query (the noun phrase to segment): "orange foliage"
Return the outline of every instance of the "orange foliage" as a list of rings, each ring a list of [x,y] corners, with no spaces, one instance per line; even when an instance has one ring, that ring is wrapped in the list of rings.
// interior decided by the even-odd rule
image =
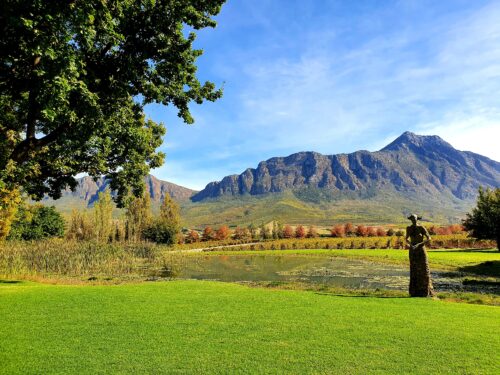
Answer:
[[[336,225],[330,230],[332,237],[344,237],[345,235],[345,226],[343,225]]]
[[[298,238],[304,238],[306,236],[306,232],[303,226],[302,225],[298,225],[296,228],[295,233],[295,237]]]
[[[283,237],[286,238],[292,238],[294,237],[294,233],[293,228],[289,225],[285,225],[284,229],[283,230]]]
[[[223,225],[216,231],[215,238],[217,240],[224,240],[229,237],[230,233],[230,231],[228,227],[224,225]]]

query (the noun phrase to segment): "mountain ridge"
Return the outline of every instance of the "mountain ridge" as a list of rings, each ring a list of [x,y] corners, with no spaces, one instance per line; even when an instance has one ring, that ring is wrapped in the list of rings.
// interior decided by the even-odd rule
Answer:
[[[478,186],[495,187],[500,186],[500,163],[481,155],[466,151],[459,151],[438,136],[421,136],[410,132],[406,132],[380,150],[373,152],[363,150],[350,153],[326,155],[311,151],[294,153],[286,157],[275,157],[260,162],[256,168],[247,168],[244,172],[224,177],[221,181],[211,182],[202,190],[191,197],[192,202],[198,202],[211,198],[242,195],[259,195],[309,187],[329,190],[333,192],[361,192],[369,190],[381,191],[389,188],[407,194],[412,193],[422,196],[432,196],[450,193],[455,197],[462,200],[470,200],[475,198]]]
[[[85,176],[77,179],[77,185],[74,191],[68,188],[63,191],[60,200],[53,200],[47,197],[42,202],[54,204],[59,207],[66,205],[74,206],[74,202],[78,202],[80,206],[89,207],[98,199],[98,194],[105,191],[109,186],[109,180],[103,177],[96,180],[89,176]],[[161,180],[150,174],[144,178],[146,190],[149,192],[152,202],[159,204],[167,193],[175,200],[181,203],[188,200],[196,191],[170,182]]]

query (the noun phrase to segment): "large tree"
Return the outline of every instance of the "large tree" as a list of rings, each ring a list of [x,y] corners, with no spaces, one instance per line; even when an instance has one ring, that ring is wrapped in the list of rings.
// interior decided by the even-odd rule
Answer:
[[[492,190],[480,188],[476,206],[471,213],[467,213],[466,218],[463,222],[463,225],[466,230],[471,232],[472,236],[479,239],[487,239],[496,240],[497,244],[497,248],[500,252],[500,188],[496,188]]]
[[[0,6],[0,190],[11,191],[20,188],[36,199],[46,195],[59,198],[63,188],[75,186],[74,175],[85,172],[94,177],[105,175],[111,179],[111,188],[117,191],[117,204],[122,205],[129,192],[139,197],[143,189],[143,178],[149,170],[162,164],[164,155],[156,150],[161,143],[165,130],[163,125],[144,117],[144,106],[152,102],[176,106],[179,116],[187,123],[194,122],[189,110],[189,102],[201,103],[206,100],[215,101],[223,93],[210,82],[200,83],[196,76],[196,60],[203,51],[192,48],[196,30],[216,26],[212,16],[217,15],[225,0],[74,0],[64,1],[42,0],[4,0]]]

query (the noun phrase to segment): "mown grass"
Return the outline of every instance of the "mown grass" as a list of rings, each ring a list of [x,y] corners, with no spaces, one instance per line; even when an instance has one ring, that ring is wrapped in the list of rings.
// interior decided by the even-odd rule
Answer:
[[[499,372],[498,352],[500,348],[500,337],[497,333],[499,312],[497,307],[450,303],[427,299],[359,297],[343,297],[310,292],[270,290],[223,283],[192,281],[177,281],[163,283],[131,284],[116,286],[57,286],[26,283],[0,284],[0,370],[1,374],[32,374],[160,373],[225,374],[229,373],[352,374],[382,373],[387,374],[457,374],[462,373],[495,374]]]

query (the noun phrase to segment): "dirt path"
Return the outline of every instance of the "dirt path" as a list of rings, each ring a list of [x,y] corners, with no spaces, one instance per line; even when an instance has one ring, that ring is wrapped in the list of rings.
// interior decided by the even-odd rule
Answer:
[[[238,247],[255,245],[261,243],[259,242],[255,242],[251,243],[247,243],[231,245],[225,245],[210,247],[191,249],[184,249],[176,250],[174,251],[185,253],[196,253],[198,252],[209,251],[224,248]]]

